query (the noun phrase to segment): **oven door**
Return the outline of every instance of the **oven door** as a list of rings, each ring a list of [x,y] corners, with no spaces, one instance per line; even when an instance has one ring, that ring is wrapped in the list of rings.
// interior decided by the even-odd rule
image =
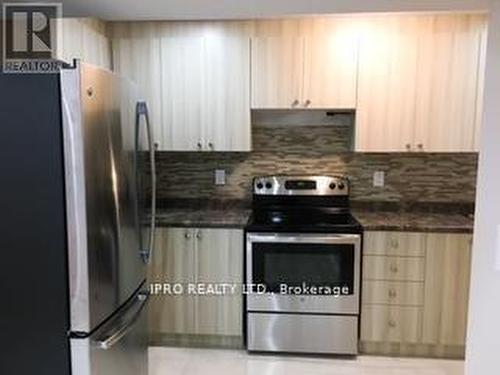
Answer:
[[[247,233],[246,259],[247,281],[248,286],[259,285],[247,293],[247,311],[264,312],[268,311],[281,312],[294,312],[355,315],[359,313],[360,266],[361,235],[356,235],[263,233]],[[265,293],[261,292],[265,286]]]

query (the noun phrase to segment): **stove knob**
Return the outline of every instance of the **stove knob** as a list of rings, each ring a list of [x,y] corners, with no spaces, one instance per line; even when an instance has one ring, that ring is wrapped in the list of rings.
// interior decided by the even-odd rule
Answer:
[[[265,186],[260,182],[256,184],[257,189],[259,189],[259,190],[263,188]]]
[[[332,191],[333,190],[336,188],[336,184],[334,183],[330,183],[329,187]]]
[[[268,182],[265,184],[266,189],[271,189],[272,187],[272,183]]]
[[[338,188],[341,190],[343,190],[345,187],[344,182],[343,184],[342,182],[338,184]]]

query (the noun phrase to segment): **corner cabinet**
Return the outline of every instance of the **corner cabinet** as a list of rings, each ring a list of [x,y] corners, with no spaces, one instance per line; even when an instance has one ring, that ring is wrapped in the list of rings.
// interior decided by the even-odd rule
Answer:
[[[356,151],[369,152],[473,152],[478,150],[482,105],[482,91],[484,68],[484,54],[486,39],[486,20],[484,15],[438,15],[434,16],[392,16],[367,19],[365,29],[360,39],[360,49],[356,122]]]
[[[161,293],[152,296],[150,311],[150,336],[152,343],[163,344],[194,344],[208,346],[242,347],[242,304],[241,285],[243,278],[243,231],[235,229],[193,228],[160,228],[157,232],[157,244],[153,260],[149,272],[149,282],[154,283],[180,284],[184,287],[182,293]],[[237,290],[221,295],[194,293],[188,291],[189,285],[195,287],[200,284],[205,285],[237,285]]]
[[[472,235],[468,234],[388,232],[365,232],[364,244],[362,304],[361,319],[361,352],[375,354],[426,356],[459,358],[464,356],[467,317],[471,248]]]

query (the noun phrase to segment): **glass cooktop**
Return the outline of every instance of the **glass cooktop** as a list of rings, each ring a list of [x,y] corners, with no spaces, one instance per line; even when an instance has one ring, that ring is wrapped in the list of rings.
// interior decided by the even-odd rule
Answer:
[[[348,212],[330,208],[267,208],[258,210],[253,212],[248,228],[248,230],[257,231],[296,231],[344,233],[357,233],[361,231],[361,226],[353,216]]]

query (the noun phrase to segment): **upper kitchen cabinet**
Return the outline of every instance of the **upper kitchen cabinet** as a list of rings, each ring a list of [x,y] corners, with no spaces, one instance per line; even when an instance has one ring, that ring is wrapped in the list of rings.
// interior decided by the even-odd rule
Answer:
[[[200,37],[165,37],[161,39],[162,95],[163,135],[161,141],[162,149],[177,151],[251,151],[250,119],[250,38],[213,33]]]
[[[56,53],[56,57],[62,60],[70,63],[75,59],[80,59],[81,61],[109,69],[112,69],[112,64],[111,43],[108,37],[105,23],[99,20],[90,18],[63,18],[61,21],[62,28],[61,39],[59,39],[61,47]]]
[[[303,76],[304,38],[300,37],[254,37],[252,41],[252,108],[263,109],[288,108],[298,108],[304,105],[302,97],[303,83]]]
[[[356,18],[339,18],[328,18],[314,19],[306,28],[304,59],[303,105],[308,108],[320,109],[324,108],[351,109],[356,107],[357,68],[358,64],[358,45],[357,22]]]
[[[356,125],[356,150],[366,152],[391,152],[410,151],[425,152],[477,152],[477,130],[479,126],[482,90],[482,61],[485,39],[485,17],[480,15],[437,15],[433,16],[392,16],[367,18],[361,32]]]
[[[161,41],[161,89],[162,101],[161,105],[162,115],[162,133],[159,137],[160,149],[176,151],[191,151],[202,150],[203,146],[202,133],[203,125],[202,108],[205,88],[203,78],[204,42],[203,38],[191,37],[163,37]]]
[[[243,31],[245,25],[230,22],[216,24],[201,22],[186,23],[148,22],[113,23],[113,50],[116,71],[134,80],[149,105],[157,150],[167,151],[251,151],[250,120],[250,37]]]
[[[229,36],[208,34],[205,38],[204,72],[205,78],[204,100],[202,104],[203,116],[203,127],[202,132],[205,150],[214,151],[251,151],[250,80],[250,38],[246,36]]]
[[[281,35],[260,29],[252,39],[252,108],[258,109],[317,108],[354,108],[356,103],[357,38],[347,21],[330,18],[304,21],[299,33],[283,28]]]
[[[485,16],[471,15],[473,16],[442,16],[428,17],[423,21],[418,43],[419,53],[417,75],[415,118],[415,144],[424,151],[440,152],[477,151],[479,147],[476,131],[480,126],[481,98],[482,94],[481,83],[482,77],[481,58],[485,43]]]
[[[381,17],[367,19],[365,28],[360,41],[360,54],[358,82],[359,86],[356,116],[356,151],[403,151],[412,149],[414,134],[414,102],[416,81],[417,59],[417,26],[415,18],[392,17],[388,18]]]
[[[112,24],[112,43],[114,68],[116,72],[127,77],[136,83],[143,99],[147,102],[156,146],[159,150],[164,146],[160,143],[163,138],[162,120],[161,105],[162,107],[161,94],[161,69],[159,28],[156,23],[148,22],[122,22]]]

